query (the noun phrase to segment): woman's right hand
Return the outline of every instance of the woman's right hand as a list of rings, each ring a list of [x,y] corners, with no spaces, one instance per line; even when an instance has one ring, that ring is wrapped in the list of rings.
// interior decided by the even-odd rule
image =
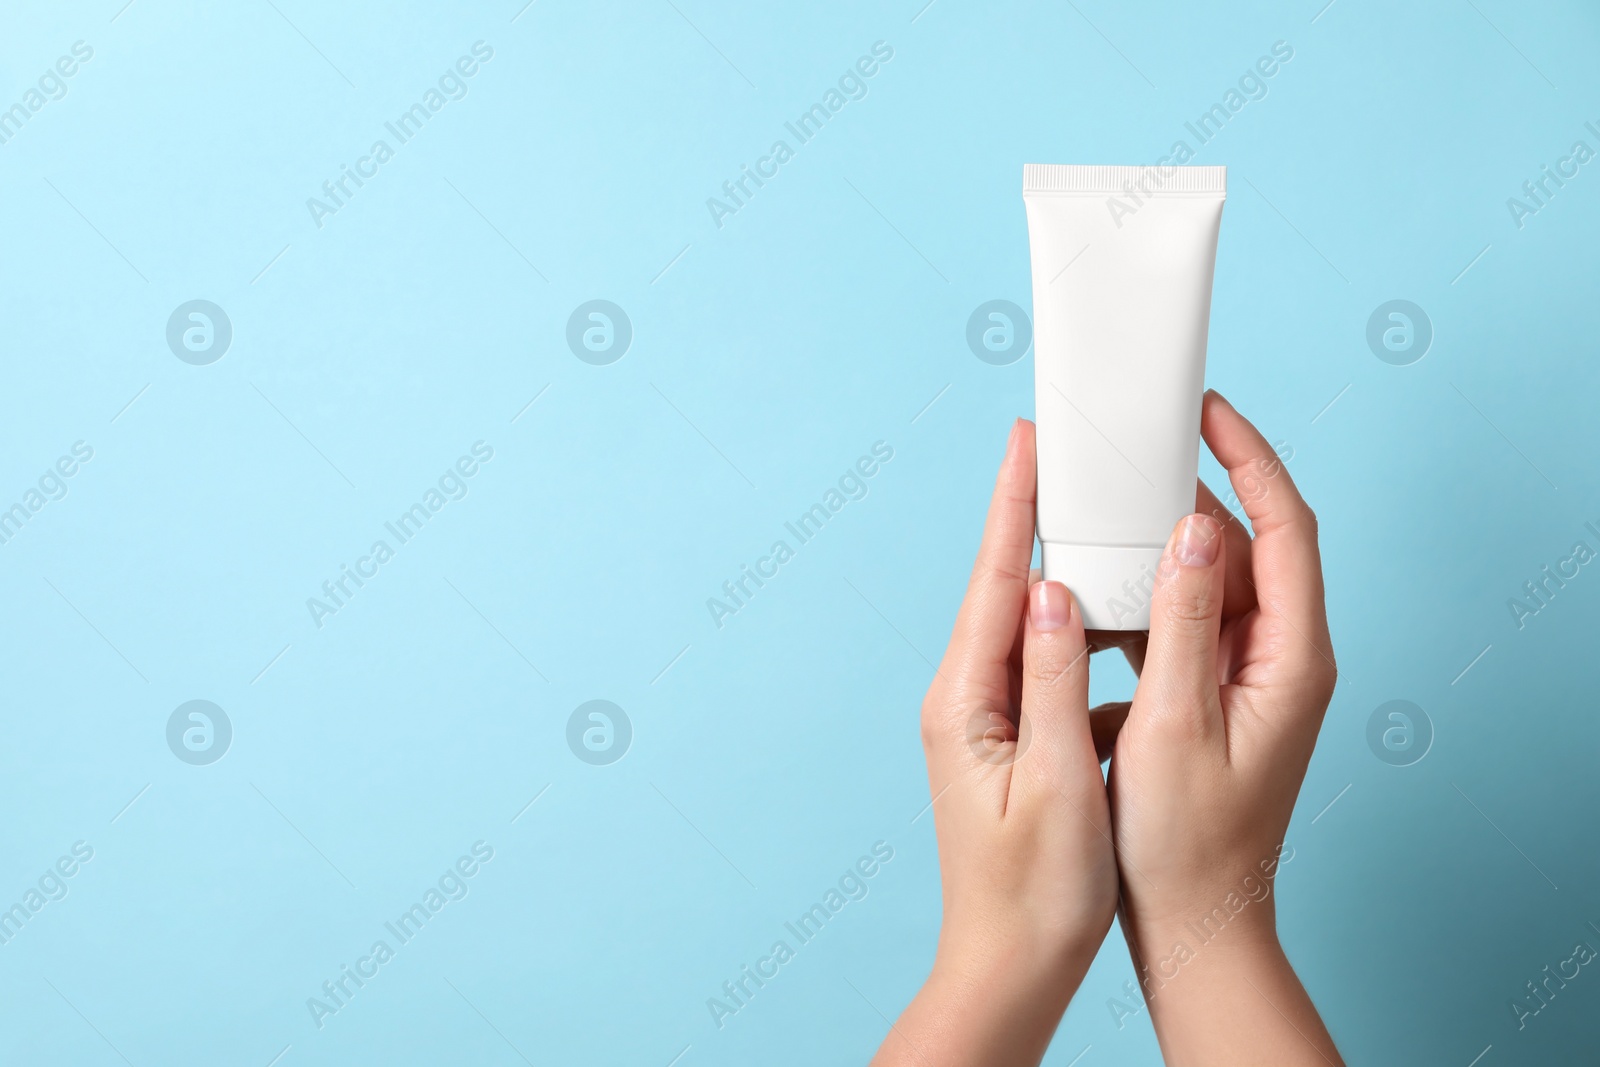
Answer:
[[[1208,392],[1203,406],[1202,436],[1228,473],[1255,531],[1253,543],[1232,515],[1190,514],[1176,526],[1157,572],[1147,647],[1129,649],[1141,678],[1112,750],[1109,787],[1122,889],[1121,919],[1159,1038],[1170,1063],[1338,1064],[1338,1053],[1277,942],[1271,880],[1294,853],[1282,841],[1337,677],[1326,618],[1316,519],[1264,437],[1219,395]]]

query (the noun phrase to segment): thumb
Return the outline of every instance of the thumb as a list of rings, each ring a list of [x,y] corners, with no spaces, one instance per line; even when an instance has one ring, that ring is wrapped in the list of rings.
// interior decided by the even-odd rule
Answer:
[[[1192,514],[1178,521],[1158,570],[1151,610],[1151,627],[1137,694],[1143,712],[1183,722],[1200,735],[1221,734],[1222,716],[1218,695],[1217,656],[1225,571],[1225,544],[1220,525],[1208,515]]]
[[[1053,581],[1041,581],[1031,586],[1025,630],[1019,724],[1019,747],[1028,746],[1028,758],[1013,766],[1012,796],[1020,795],[1019,790],[1052,799],[1066,786],[1085,781],[1096,765],[1088,717],[1088,658],[1081,613],[1066,585]]]

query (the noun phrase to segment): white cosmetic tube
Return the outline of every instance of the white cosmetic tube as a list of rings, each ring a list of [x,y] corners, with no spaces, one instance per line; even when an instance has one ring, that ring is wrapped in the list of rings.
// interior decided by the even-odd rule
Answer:
[[[1069,166],[1029,164],[1024,166],[1024,193],[1032,266],[1038,478],[1037,522],[1044,578],[1064,583],[1073,591],[1089,629],[1147,630],[1156,568],[1176,521],[1194,510],[1202,391],[1215,257],[1226,188],[1226,167]]]

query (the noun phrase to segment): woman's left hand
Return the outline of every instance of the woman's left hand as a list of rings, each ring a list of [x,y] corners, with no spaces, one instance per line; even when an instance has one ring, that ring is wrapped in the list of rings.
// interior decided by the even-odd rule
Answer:
[[[996,485],[981,547],[945,656],[922,705],[922,727],[939,849],[945,915],[931,978],[888,1036],[874,1064],[1036,1064],[1111,925],[1119,894],[1106,789],[1097,757],[1087,701],[1089,655],[1080,611],[1065,585],[1031,580],[1036,478],[1034,425],[1020,418],[1013,427]]]

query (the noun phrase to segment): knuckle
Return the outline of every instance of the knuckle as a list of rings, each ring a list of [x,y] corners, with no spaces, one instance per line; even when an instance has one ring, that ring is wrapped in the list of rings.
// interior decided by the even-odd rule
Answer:
[[[921,738],[926,751],[942,751],[958,745],[974,746],[981,739],[992,738],[996,730],[1003,732],[1008,719],[1005,711],[1006,701],[997,694],[982,692],[937,692],[930,690],[922,705],[920,720]]]
[[[1317,537],[1319,532],[1319,520],[1313,508],[1308,504],[1302,504],[1300,520],[1306,532],[1314,541]]]
[[[1219,596],[1210,587],[1210,583],[1179,583],[1172,588],[1167,599],[1165,614],[1169,622],[1188,627],[1196,627],[1207,624],[1220,610]]]
[[[1331,652],[1312,646],[1301,646],[1305,649],[1293,674],[1298,691],[1324,708],[1330,703],[1338,682],[1338,667],[1331,657]]]
[[[1033,679],[1036,688],[1047,692],[1070,691],[1078,686],[1087,658],[1087,652],[1080,652],[1077,656],[1065,659],[1059,657],[1040,667]]]
[[[1083,640],[1073,640],[1073,631],[1064,628],[1050,633],[1031,632],[1024,646],[1024,678],[1028,685],[1035,689],[1055,690],[1075,683],[1087,660],[1088,650]]]
[[[1337,665],[1331,658],[1323,661],[1315,679],[1316,691],[1324,703],[1330,701],[1337,686],[1339,673]]]
[[[1027,561],[1019,562],[1010,555],[997,555],[986,560],[983,577],[989,582],[1002,585],[1027,584],[1030,568]]]

